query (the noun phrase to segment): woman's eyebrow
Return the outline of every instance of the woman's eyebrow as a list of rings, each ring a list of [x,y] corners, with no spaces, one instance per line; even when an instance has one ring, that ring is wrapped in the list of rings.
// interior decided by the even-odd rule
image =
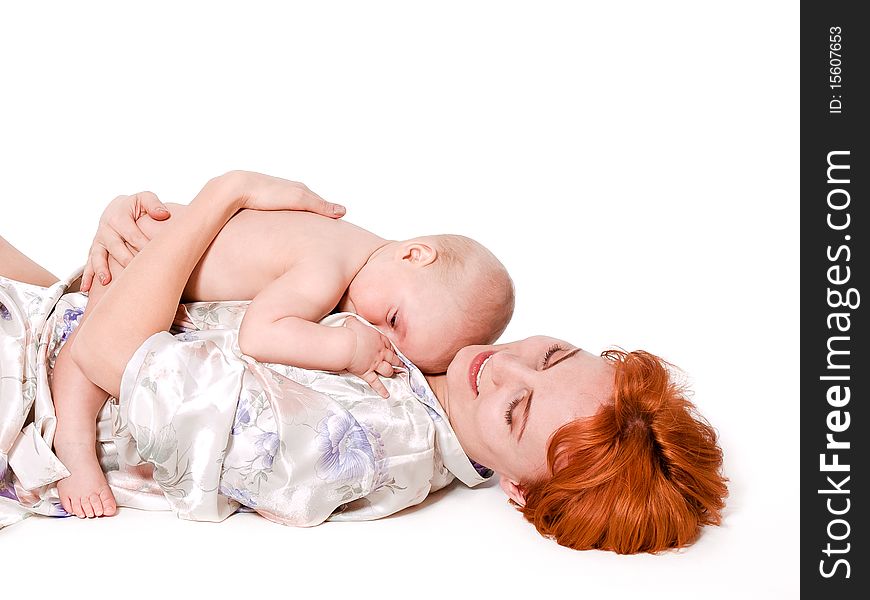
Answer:
[[[533,394],[531,394],[528,399],[522,416],[522,423],[519,434],[517,440],[518,444],[521,439],[523,435],[528,419],[533,398]]]
[[[523,435],[528,419],[533,398],[533,394],[531,394],[526,404],[522,417],[522,422],[519,434],[517,440],[518,443]],[[578,347],[568,352],[556,360],[546,365],[542,370],[545,370],[550,368],[577,354],[582,349]]]
[[[556,360],[547,364],[542,370],[546,370],[554,366],[575,355],[582,349],[578,347],[568,352]]]

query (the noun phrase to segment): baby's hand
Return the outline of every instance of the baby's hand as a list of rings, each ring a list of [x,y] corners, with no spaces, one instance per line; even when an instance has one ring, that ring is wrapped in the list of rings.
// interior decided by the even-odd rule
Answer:
[[[344,325],[356,335],[356,347],[350,364],[347,369],[351,373],[363,379],[382,397],[388,398],[389,394],[382,382],[378,379],[379,374],[386,377],[392,377],[394,373],[394,365],[400,368],[403,364],[394,353],[389,339],[375,329],[364,324],[355,318],[349,316]]]

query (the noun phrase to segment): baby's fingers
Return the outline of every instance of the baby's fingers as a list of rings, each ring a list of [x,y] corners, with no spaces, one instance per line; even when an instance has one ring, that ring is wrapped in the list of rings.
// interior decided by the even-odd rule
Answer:
[[[384,398],[388,398],[389,394],[384,385],[378,377],[377,373],[373,371],[369,371],[362,375],[362,379],[366,381],[374,391]]]
[[[382,376],[389,378],[393,377],[395,371],[392,365],[385,361],[381,361],[378,365],[375,370],[376,372]]]
[[[402,368],[406,366],[399,357],[390,349],[386,354],[384,360],[392,365],[392,366]]]

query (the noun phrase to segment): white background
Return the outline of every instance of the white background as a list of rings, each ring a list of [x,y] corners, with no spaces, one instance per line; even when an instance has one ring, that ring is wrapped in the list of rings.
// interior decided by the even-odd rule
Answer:
[[[286,3],[74,3],[5,5],[0,20],[0,234],[59,276],[82,263],[102,207],[116,195],[150,189],[166,201],[187,203],[209,177],[237,167],[303,181],[326,198],[349,206],[348,219],[391,239],[444,231],[471,235],[490,247],[507,265],[517,285],[517,308],[504,340],[546,332],[597,351],[612,344],[653,351],[688,371],[699,408],[720,432],[731,493],[722,527],[707,529],[693,548],[656,556],[570,551],[542,538],[509,507],[497,487],[472,490],[455,487],[394,518],[362,524],[329,523],[309,530],[284,528],[252,515],[238,515],[221,524],[182,522],[170,514],[125,510],[116,518],[87,521],[34,518],[0,532],[4,588],[62,596],[79,590],[116,598],[214,594],[418,597],[470,597],[470,593],[542,597],[795,597],[798,593],[798,318],[799,14],[795,2],[551,3],[547,2],[327,3],[298,8]]]

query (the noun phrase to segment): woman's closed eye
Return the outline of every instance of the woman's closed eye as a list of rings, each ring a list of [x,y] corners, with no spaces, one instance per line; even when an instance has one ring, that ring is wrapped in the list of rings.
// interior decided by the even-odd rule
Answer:
[[[545,353],[541,365],[542,369],[546,368],[550,360],[555,353],[561,350],[564,350],[565,348],[558,344],[552,344]]]
[[[512,413],[514,409],[525,397],[525,394],[511,401],[507,409],[504,414],[505,422],[510,426],[512,425],[513,419]]]
[[[556,352],[567,350],[559,344],[553,344],[545,351],[541,364],[541,369],[546,369],[550,364],[550,360]],[[504,414],[504,419],[509,426],[512,426],[513,420],[513,411],[519,403],[523,401],[526,397],[525,392],[523,395],[513,400],[512,400]],[[569,353],[569,355],[575,353],[576,349]],[[556,362],[561,362],[561,358],[560,360]]]

